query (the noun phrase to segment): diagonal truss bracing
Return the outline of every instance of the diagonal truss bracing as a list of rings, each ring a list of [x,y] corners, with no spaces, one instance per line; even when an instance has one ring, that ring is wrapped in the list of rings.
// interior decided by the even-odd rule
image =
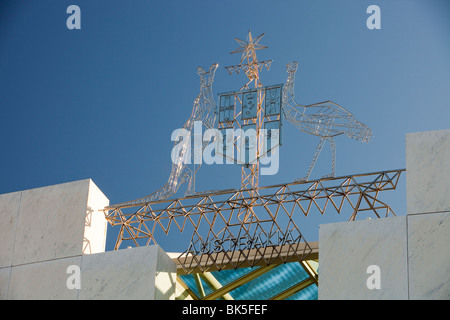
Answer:
[[[313,210],[323,215],[328,211],[343,212],[349,215],[348,221],[354,221],[359,213],[368,212],[373,219],[395,215],[390,206],[378,199],[379,193],[383,191],[394,190],[404,169],[327,178],[311,181],[300,181],[246,190],[230,190],[214,191],[176,199],[167,199],[138,204],[119,205],[106,207],[104,211],[107,219],[111,225],[121,226],[115,247],[116,250],[130,242],[136,246],[158,244],[157,238],[176,233],[186,233],[192,236],[184,245],[189,247],[177,258],[185,272],[216,270],[271,264],[275,261],[287,262],[292,261],[301,261],[312,250],[301,234],[298,224],[298,215],[308,216]]]

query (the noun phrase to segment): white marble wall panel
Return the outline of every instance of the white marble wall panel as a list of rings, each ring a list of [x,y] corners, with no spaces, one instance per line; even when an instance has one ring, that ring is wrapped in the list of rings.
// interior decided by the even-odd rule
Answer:
[[[29,263],[78,255],[82,252],[82,242],[84,231],[89,180],[82,180],[73,182],[22,191],[18,224],[17,228],[13,261],[13,265]]]
[[[122,299],[170,300],[175,298],[176,278],[176,265],[172,260],[158,245],[99,253],[24,264],[11,267],[0,268],[0,300],[24,300],[28,299],[51,300],[113,300]],[[73,283],[73,278],[79,276],[76,281],[80,282],[80,288],[68,287],[67,283]],[[77,267],[79,272],[68,268],[73,266]]]
[[[0,299],[70,299],[78,297],[76,291],[67,291],[66,280],[68,276],[66,272],[67,263],[74,263],[73,259],[77,259],[77,265],[81,264],[81,255],[105,251],[107,223],[102,210],[110,202],[91,179],[77,181],[0,195]]]
[[[0,215],[2,223],[0,225],[0,267],[4,267],[73,256],[83,253],[103,252],[105,248],[107,224],[104,214],[100,210],[109,204],[109,200],[104,195],[90,179],[22,191],[8,194],[0,195]]]
[[[0,195],[0,264],[0,268],[12,265],[12,261],[14,248],[14,244],[18,218],[20,197],[21,196],[20,192],[11,193]]]
[[[175,299],[177,269],[177,267],[170,256],[158,246],[158,257],[156,269],[155,286],[155,291],[154,300],[171,300]]]
[[[7,299],[12,300],[25,300],[29,299],[38,300],[58,300],[77,299],[78,292],[76,290],[67,288],[67,280],[70,274],[67,274],[67,268],[71,265],[81,265],[81,256],[26,264],[12,267],[10,277]]]
[[[110,201],[90,179],[84,180],[0,195],[0,213],[2,221],[0,225],[0,299],[175,299],[176,265],[168,255],[158,246],[153,246],[105,252],[107,223],[102,210]],[[79,267],[80,273],[81,288],[67,288],[67,279],[73,275],[67,272],[67,268],[74,265]]]
[[[6,300],[9,287],[9,282],[11,270],[11,267],[7,267],[3,268],[0,268],[0,300]]]
[[[330,299],[408,299],[407,260],[406,217],[387,218],[328,224],[320,225],[319,234],[319,299],[323,300]],[[367,273],[367,268],[372,265],[380,267],[380,289],[369,289],[366,284],[367,280],[373,273]]]
[[[450,211],[450,130],[439,130],[426,132],[412,133],[406,135],[406,160],[407,202],[407,214],[435,212],[443,212]]]
[[[410,299],[450,300],[450,250],[448,247],[450,243],[450,213],[436,213],[432,214],[413,215],[408,216],[408,252],[409,274],[409,287]]]
[[[169,256],[162,251],[158,245],[126,249],[121,250],[83,256],[81,278],[81,287],[79,298],[84,300],[101,299],[161,299],[174,298],[175,292],[176,270],[176,266]]]
[[[89,191],[87,203],[84,232],[82,253],[85,254],[99,253],[105,251],[107,230],[107,221],[103,212],[102,209],[109,205],[109,200],[95,184],[91,179],[89,182]]]

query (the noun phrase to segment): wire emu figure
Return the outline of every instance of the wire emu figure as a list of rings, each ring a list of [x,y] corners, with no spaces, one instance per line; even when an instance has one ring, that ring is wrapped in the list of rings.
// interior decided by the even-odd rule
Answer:
[[[282,108],[285,118],[302,132],[314,135],[320,138],[314,155],[305,177],[299,180],[309,180],[309,178],[325,142],[329,142],[332,155],[332,164],[331,173],[324,177],[335,177],[335,170],[336,146],[334,140],[336,136],[344,135],[357,141],[366,142],[370,141],[372,134],[372,130],[362,123],[356,120],[352,113],[351,113],[341,106],[331,101],[327,101],[308,105],[301,105],[296,102],[294,98],[294,90],[295,74],[299,65],[295,61],[287,65],[288,76],[285,87],[283,89],[283,103]]]

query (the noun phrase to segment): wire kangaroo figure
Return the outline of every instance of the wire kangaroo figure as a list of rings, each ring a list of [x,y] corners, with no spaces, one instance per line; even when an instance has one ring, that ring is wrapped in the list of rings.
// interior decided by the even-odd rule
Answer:
[[[196,122],[200,121],[205,127],[205,129],[214,129],[216,114],[216,107],[212,91],[212,85],[218,64],[214,63],[210,68],[206,70],[198,66],[197,73],[200,77],[200,92],[194,101],[192,113],[190,117],[180,130],[184,138],[174,142],[174,146],[172,150],[172,168],[168,180],[162,187],[151,194],[145,197],[132,201],[126,204],[145,202],[159,200],[168,198],[176,193],[181,185],[187,182],[188,186],[185,194],[186,196],[194,194],[195,182],[195,175],[202,164],[195,161],[191,161],[191,154],[202,154],[209,142],[202,142],[201,150],[194,150],[191,146],[191,138]]]

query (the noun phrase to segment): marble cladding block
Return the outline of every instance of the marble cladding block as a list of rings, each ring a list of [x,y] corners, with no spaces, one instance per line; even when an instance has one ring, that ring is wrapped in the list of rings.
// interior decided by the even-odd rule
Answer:
[[[450,243],[450,212],[445,213],[439,213],[416,215],[408,216],[408,254],[409,276],[409,299],[450,300],[450,250],[448,247]]]
[[[76,300],[78,294],[77,290],[72,290],[67,287],[67,280],[70,274],[67,274],[67,268],[71,265],[80,265],[82,257],[81,256],[27,264],[12,267],[10,273],[10,277],[7,298],[9,300]]]
[[[96,185],[89,179],[0,195],[0,213],[2,220],[0,227],[0,299],[171,299],[175,298],[176,265],[168,255],[158,246],[144,247],[117,251],[105,252],[107,222],[101,209],[109,205],[109,201]],[[71,274],[67,273],[68,266],[80,266],[81,289],[68,289],[67,281]]]
[[[29,263],[77,255],[81,252],[87,201],[89,179],[75,182],[67,183],[22,191],[13,260],[13,265]]]
[[[79,299],[84,300],[107,299],[144,299],[149,300],[170,299],[174,299],[175,294],[176,274],[176,265],[164,251],[158,245],[126,249],[121,250],[83,256],[81,271],[81,289],[79,295]]]
[[[407,193],[407,212],[408,214],[450,211],[450,130],[439,130],[426,132],[412,133],[406,135],[406,171]]]
[[[0,300],[26,300],[30,299],[49,300],[101,300],[134,299],[157,300],[171,300],[175,299],[176,277],[176,265],[172,260],[158,245],[92,254],[44,261],[8,267],[0,268]],[[71,282],[79,274],[80,288],[68,288],[67,282]],[[74,266],[79,267],[77,275],[73,271]]]
[[[19,205],[21,193],[19,192],[14,192],[0,195],[0,216],[1,220],[0,227],[0,268],[4,267],[11,266],[13,257],[14,245],[19,209]]]
[[[4,267],[74,256],[84,253],[104,252],[105,248],[107,223],[103,213],[99,210],[108,205],[109,201],[90,179],[72,182],[0,195],[0,213],[2,220],[0,227],[0,268]]]
[[[95,184],[92,180],[89,180],[89,189],[86,212],[82,253],[84,254],[88,254],[104,252],[106,245],[107,221],[103,212],[102,209],[109,205],[109,200]]]
[[[7,267],[3,268],[0,268],[0,300],[6,300],[9,287],[9,283],[11,270],[11,267]]]
[[[320,225],[319,234],[319,300],[331,299],[335,300],[348,299],[371,299],[375,300],[386,299],[408,299],[407,254],[406,217],[389,218],[355,221]],[[380,268],[380,289],[369,289],[365,283],[372,274],[366,269],[373,264]]]

